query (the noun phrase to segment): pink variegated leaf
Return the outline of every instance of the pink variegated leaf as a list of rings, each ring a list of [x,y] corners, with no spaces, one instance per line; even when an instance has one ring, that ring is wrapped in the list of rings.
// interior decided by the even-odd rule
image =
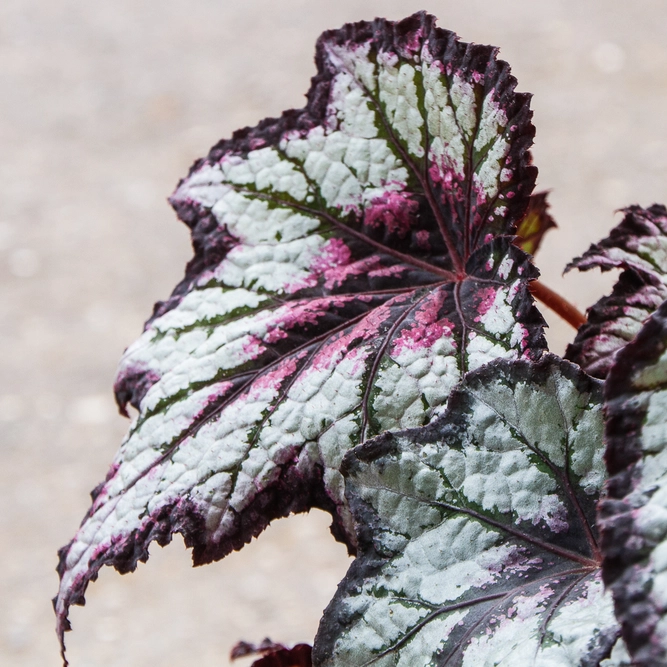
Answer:
[[[548,354],[539,363],[499,360],[467,375],[451,396],[446,413],[426,427],[381,435],[347,453],[342,468],[347,480],[347,496],[358,526],[359,552],[322,619],[313,649],[313,664],[322,667],[365,665],[376,667],[444,665],[452,667],[504,666],[539,667],[617,667],[629,665],[610,597],[602,585],[595,508],[606,474],[602,457],[602,385],[574,365]]]
[[[344,453],[372,435],[427,423],[444,410],[451,390],[465,373],[497,358],[538,358],[545,347],[541,320],[526,285],[538,274],[511,237],[526,210],[535,175],[528,150],[533,134],[527,95],[514,93],[515,81],[492,47],[461,44],[454,34],[435,27],[433,17],[419,13],[397,24],[379,19],[324,33],[317,44],[317,68],[305,107],[238,132],[196,163],[170,199],[180,218],[192,229],[195,256],[170,299],[158,305],[142,336],[124,353],[115,388],[121,411],[130,403],[139,411],[107,477],[94,493],[93,504],[73,541],[60,552],[61,589],[55,602],[61,639],[70,604],[82,602],[87,584],[105,563],[125,572],[147,558],[150,541],[166,544],[174,532],[182,532],[197,565],[218,559],[255,537],[274,518],[318,506],[333,513],[333,532],[354,551],[356,542],[339,467]]]
[[[588,249],[584,255],[572,261],[565,271],[575,268],[584,271],[597,267],[604,271],[616,268],[624,269],[611,295],[605,296],[588,310],[588,321],[580,328],[574,341],[567,349],[565,357],[577,363],[590,374],[596,377],[605,378],[614,361],[616,355],[639,331],[643,323],[667,297],[667,210],[664,206],[655,204],[646,210],[634,205],[625,209],[625,216],[621,223],[613,229],[608,237]]]

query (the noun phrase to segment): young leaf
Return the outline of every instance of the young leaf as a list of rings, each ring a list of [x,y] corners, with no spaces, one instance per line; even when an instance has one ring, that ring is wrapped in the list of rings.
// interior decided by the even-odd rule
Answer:
[[[355,548],[351,517],[344,503],[340,463],[346,450],[383,431],[422,425],[444,410],[450,391],[464,373],[496,358],[537,358],[545,347],[541,320],[526,286],[538,274],[510,238],[524,214],[536,175],[528,151],[533,135],[527,95],[517,94],[507,63],[495,59],[495,48],[460,43],[454,34],[435,27],[433,17],[420,13],[397,24],[379,19],[324,33],[317,45],[317,68],[306,107],[242,130],[213,148],[207,158],[196,163],[171,200],[180,218],[192,229],[195,256],[171,298],[158,306],[142,337],[125,352],[115,388],[122,411],[128,402],[140,410],[105,482],[94,491],[93,505],[73,541],[61,550],[59,594],[55,602],[60,636],[67,627],[68,605],[83,602],[84,589],[105,563],[125,573],[147,558],[149,542],[168,543],[173,532],[182,532],[197,565],[218,559],[256,536],[273,518],[319,506],[333,512],[336,535]]]
[[[613,593],[617,615],[622,625],[623,634],[636,667],[657,667],[667,665],[667,487],[667,300],[645,324],[635,339],[619,352],[604,385],[607,417],[606,434],[607,445],[606,458],[609,473],[608,496],[600,506],[604,576]]]
[[[312,667],[311,652],[311,647],[306,644],[298,644],[291,649],[281,648],[267,653],[253,663],[250,667]]]
[[[634,205],[625,209],[625,216],[621,223],[600,243],[592,245],[586,253],[569,264],[566,271],[576,267],[583,271],[596,268],[606,271],[616,267],[624,269],[611,295],[601,298],[588,312],[588,322],[581,327],[573,343],[567,347],[566,357],[578,364],[591,375],[604,379],[612,366],[616,353],[635,337],[645,320],[667,297],[667,209],[661,205],[653,205],[646,210]]]
[[[529,254],[534,256],[539,248],[541,244],[544,234],[550,229],[557,227],[556,223],[548,212],[549,204],[547,200],[548,192],[541,192],[531,195],[528,209],[524,217],[517,227],[515,244]]]
[[[610,656],[619,634],[610,596],[603,591],[595,526],[595,506],[603,482],[601,385],[571,364],[547,354],[540,363],[496,361],[468,375],[451,396],[446,413],[429,426],[380,436],[350,451],[344,461],[348,498],[359,528],[359,554],[323,617],[313,651],[313,664],[327,667],[357,665],[422,667],[428,665],[476,667],[482,665],[568,667],[572,665],[622,665],[623,646]]]
[[[242,657],[257,655],[261,656],[258,660],[254,661],[251,667],[312,667],[311,653],[313,648],[307,644],[298,644],[290,648],[280,644],[273,643],[270,639],[266,638],[258,646],[243,641],[239,642],[233,647],[230,657],[232,661]]]

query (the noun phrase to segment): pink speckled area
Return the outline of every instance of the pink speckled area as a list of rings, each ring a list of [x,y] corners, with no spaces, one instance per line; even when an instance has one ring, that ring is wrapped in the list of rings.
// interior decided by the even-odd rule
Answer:
[[[621,220],[613,211],[623,206],[667,201],[667,115],[657,111],[667,104],[667,5],[661,0],[645,0],[639,8],[618,0],[601,3],[474,0],[369,0],[365,2],[310,0],[224,2],[129,0],[95,4],[81,0],[4,0],[0,5],[0,319],[0,448],[0,504],[5,510],[0,521],[0,663],[20,667],[58,667],[60,663],[50,600],[57,590],[56,549],[71,539],[89,503],[89,491],[103,478],[129,423],[116,415],[111,387],[122,350],[138,336],[155,300],[167,298],[191,256],[188,233],[165,201],[192,162],[223,136],[290,107],[301,107],[313,69],[314,42],[322,30],[381,14],[395,20],[424,8],[467,41],[496,44],[519,80],[518,90],[532,92],[537,132],[533,155],[539,170],[538,189],[551,189],[552,212],[561,229],[549,232],[537,260],[547,284],[567,294],[582,310],[611,288],[615,273],[560,276],[564,265]],[[86,608],[74,608],[67,650],[73,667],[132,667],[155,663],[172,667],[225,665],[230,648],[239,639],[258,642],[265,636],[287,643],[312,640],[322,611],[350,563],[344,547],[331,539],[325,514],[317,512],[276,522],[252,545],[216,564],[193,570],[179,537],[166,550],[154,545],[149,563],[126,577],[106,568],[88,591]],[[573,332],[546,310],[552,347],[562,353]]]
[[[259,376],[251,386],[250,391],[251,398],[255,394],[260,394],[263,390],[268,389],[273,390],[277,393],[285,381],[294,374],[297,368],[297,361],[307,355],[306,350],[294,356],[288,358],[282,362],[274,369]]]
[[[450,333],[454,326],[448,319],[439,317],[439,312],[443,304],[444,293],[439,291],[424,300],[424,304],[415,310],[414,320],[409,327],[404,327],[392,343],[391,355],[397,357],[405,350],[414,350],[431,346],[440,338]]]
[[[478,288],[478,295],[479,301],[477,305],[477,311],[478,315],[475,316],[474,321],[478,322],[483,320],[484,316],[494,304],[498,289],[492,286]]]
[[[410,298],[405,296],[399,296],[391,299],[386,303],[372,311],[357,324],[351,327],[340,334],[334,336],[314,355],[311,366],[314,371],[325,368],[332,368],[341,361],[353,344],[360,345],[372,345],[377,339],[382,326],[389,320],[392,306],[405,304]]]
[[[418,202],[410,198],[409,194],[401,192],[390,192],[385,197],[374,199],[365,211],[364,222],[372,228],[383,227],[391,234],[397,234],[400,238],[404,238],[415,223],[415,218],[418,207]]]

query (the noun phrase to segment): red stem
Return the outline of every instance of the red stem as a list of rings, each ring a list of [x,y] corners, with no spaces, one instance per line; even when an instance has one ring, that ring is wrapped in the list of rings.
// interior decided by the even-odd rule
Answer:
[[[582,313],[571,303],[559,294],[539,281],[533,281],[529,283],[529,289],[535,298],[541,301],[548,307],[560,316],[577,330],[587,321],[586,316]]]

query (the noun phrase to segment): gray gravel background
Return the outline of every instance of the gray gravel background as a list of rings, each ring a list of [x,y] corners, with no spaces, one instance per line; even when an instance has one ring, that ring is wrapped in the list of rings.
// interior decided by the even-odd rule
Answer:
[[[114,412],[111,388],[116,363],[124,348],[139,334],[155,300],[167,296],[180,277],[191,250],[185,227],[177,222],[165,200],[193,160],[234,129],[301,104],[313,69],[313,43],[322,30],[376,15],[398,18],[425,7],[465,40],[499,45],[524,90],[534,93],[538,187],[553,189],[552,210],[560,225],[538,259],[546,281],[584,309],[611,286],[609,276],[559,277],[564,264],[619,221],[613,210],[628,203],[648,204],[667,201],[667,4],[663,1],[500,0],[430,1],[307,1],[116,0],[112,3],[77,0],[1,0],[0,9],[0,449],[0,664],[59,666],[50,599],[57,589],[56,549],[70,539],[87,508],[89,490],[101,480],[127,426]],[[193,570],[180,538],[167,549],[154,548],[149,564],[126,578],[107,568],[89,590],[87,608],[73,610],[68,654],[74,667],[146,665],[226,665],[229,648],[238,639],[259,640],[266,635],[287,642],[311,640],[322,610],[349,564],[343,548],[330,538],[323,513],[277,521],[252,545],[217,564]],[[550,341],[560,353],[573,332],[551,318]]]

